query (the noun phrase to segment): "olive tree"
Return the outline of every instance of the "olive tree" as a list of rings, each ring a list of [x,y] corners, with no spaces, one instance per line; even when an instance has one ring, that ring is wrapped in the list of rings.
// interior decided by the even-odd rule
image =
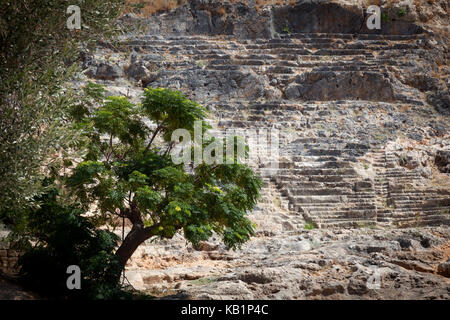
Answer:
[[[64,0],[22,0],[8,1],[2,0],[0,6],[0,220],[6,216],[14,223],[21,219],[20,211],[32,203],[35,195],[42,191],[40,182],[45,171],[44,165],[50,162],[53,155],[63,152],[72,140],[71,135],[65,124],[65,113],[75,100],[82,98],[66,84],[76,72],[77,59],[80,47],[90,48],[94,46],[97,40],[106,40],[117,31],[114,23],[120,13],[123,4],[122,0],[74,0],[69,2]],[[69,5],[77,5],[81,11],[81,29],[67,29],[67,21],[71,15],[66,12]]]

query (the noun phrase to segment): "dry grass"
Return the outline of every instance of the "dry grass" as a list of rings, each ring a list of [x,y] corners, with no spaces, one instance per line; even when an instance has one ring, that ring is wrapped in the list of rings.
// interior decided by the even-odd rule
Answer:
[[[403,112],[407,112],[410,108],[410,106],[406,105],[402,105],[399,107],[399,111],[405,113]]]
[[[135,12],[138,7],[141,11],[141,15],[145,16],[149,16],[155,13],[157,13],[171,10],[186,3],[186,0],[128,0],[126,10],[125,8],[125,13],[130,12]]]
[[[224,7],[220,7],[217,12],[218,14],[222,16],[226,14],[226,9]]]
[[[368,2],[367,0],[367,5],[374,5],[381,6],[381,5],[383,1],[379,0],[369,0]]]

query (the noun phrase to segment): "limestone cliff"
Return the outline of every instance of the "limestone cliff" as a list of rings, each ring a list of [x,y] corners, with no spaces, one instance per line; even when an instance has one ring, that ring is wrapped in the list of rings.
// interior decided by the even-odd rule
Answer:
[[[122,94],[137,99],[144,86],[176,88],[210,109],[210,121],[217,129],[236,128],[244,129],[275,128],[280,129],[280,164],[277,173],[266,178],[262,201],[251,215],[258,226],[258,236],[239,252],[226,253],[220,245],[210,242],[199,253],[185,246],[181,239],[150,245],[139,251],[130,267],[132,282],[142,288],[181,291],[198,298],[330,298],[348,297],[385,298],[449,298],[448,281],[437,266],[449,257],[450,190],[449,87],[447,1],[394,1],[301,1],[285,6],[257,6],[254,1],[210,1],[191,0],[171,11],[145,17],[127,13],[121,20],[122,24],[132,25],[133,29],[120,37],[120,47],[102,43],[95,52],[84,54],[82,82],[89,78],[105,85],[111,94]],[[365,8],[372,3],[382,5],[382,30],[367,30]],[[366,284],[377,269],[382,288],[370,289]],[[253,167],[263,169],[267,159],[262,155]]]

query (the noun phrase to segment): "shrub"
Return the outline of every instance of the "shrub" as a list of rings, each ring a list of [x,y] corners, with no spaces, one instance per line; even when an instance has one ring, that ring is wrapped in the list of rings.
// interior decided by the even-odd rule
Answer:
[[[26,229],[29,239],[35,242],[35,246],[30,246],[19,260],[21,279],[25,285],[42,294],[52,298],[75,298],[104,299],[117,297],[120,293],[119,281],[121,269],[113,253],[119,239],[114,233],[98,229],[86,217],[82,216],[83,211],[75,206],[63,205],[57,202],[57,191],[53,190],[40,198],[41,205],[39,209],[29,210]],[[69,265],[78,265],[81,270],[81,290],[69,290],[66,284],[67,278],[71,275],[66,273]]]
[[[407,13],[407,9],[403,7],[399,9],[397,13],[398,17],[402,17],[406,15]]]

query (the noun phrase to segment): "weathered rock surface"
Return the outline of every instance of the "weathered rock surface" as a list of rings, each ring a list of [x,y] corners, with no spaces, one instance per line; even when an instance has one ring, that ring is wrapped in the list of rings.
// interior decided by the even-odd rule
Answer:
[[[450,278],[450,258],[446,260],[446,261],[439,264],[438,266],[437,273],[441,275]]]
[[[228,252],[216,241],[202,245],[199,251],[185,245],[181,238],[145,246],[136,253],[128,271],[129,280],[138,288],[163,295],[176,294],[197,299],[361,299],[449,299],[449,283],[446,275],[449,255],[450,189],[448,153],[450,149],[449,128],[448,38],[430,26],[444,27],[447,4],[439,0],[418,9],[416,0],[382,7],[388,18],[381,31],[366,31],[364,24],[365,1],[298,1],[295,6],[257,8],[241,3],[193,0],[173,11],[145,19],[129,14],[121,20],[142,25],[142,29],[121,37],[122,46],[119,51],[104,44],[92,55],[84,59],[85,75],[107,86],[109,94],[130,96],[136,103],[144,87],[166,87],[177,89],[210,109],[210,123],[218,130],[233,129],[248,130],[275,128],[280,130],[279,168],[274,175],[265,177],[261,200],[250,217],[257,225],[257,236],[240,251]],[[262,173],[270,156],[257,143],[249,146],[258,150],[256,160],[249,165]],[[408,7],[404,17],[396,17],[404,5]],[[88,80],[80,75],[80,84]],[[307,232],[304,228],[318,228]]]
[[[127,276],[138,288],[157,295],[178,295],[193,299],[450,299],[450,280],[448,276],[448,262],[440,262],[449,258],[450,238],[449,227],[394,230],[361,229],[332,231],[328,230],[297,230],[294,234],[275,237],[257,237],[243,247],[241,251],[229,252],[219,245],[217,250],[207,251],[196,251],[190,246],[185,246],[181,236],[174,240],[150,245],[142,248],[133,258],[127,270]]]
[[[369,30],[365,23],[368,16],[364,11],[373,2],[361,0],[349,1],[299,0],[292,5],[259,6],[255,0],[239,1],[192,0],[170,12],[147,19],[131,14],[126,15],[122,20],[129,23],[138,23],[149,34],[157,34],[166,37],[198,34],[205,35],[231,35],[241,38],[270,38],[281,32],[306,33],[371,33],[394,34],[411,34],[423,32],[422,23],[433,23],[445,21],[448,4],[444,1],[420,4],[416,1],[403,1],[399,3],[381,3],[384,13],[383,26],[382,30]]]

